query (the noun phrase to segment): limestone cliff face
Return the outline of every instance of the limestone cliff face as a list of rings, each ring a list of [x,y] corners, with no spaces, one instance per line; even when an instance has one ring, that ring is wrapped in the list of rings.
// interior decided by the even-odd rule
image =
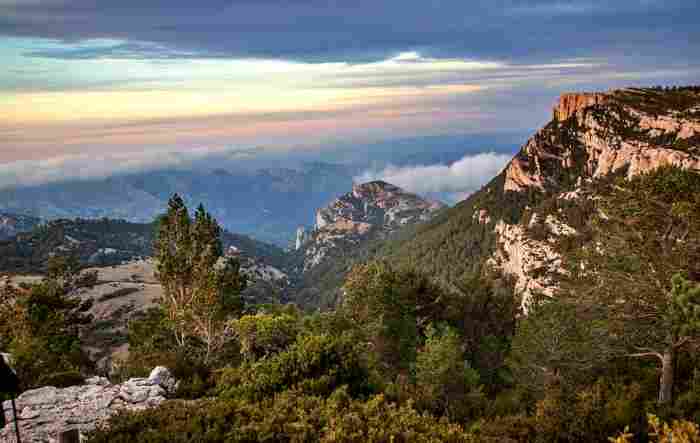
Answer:
[[[489,190],[510,194],[525,196],[532,193],[566,199],[578,199],[581,185],[611,174],[622,174],[629,178],[668,164],[700,171],[700,91],[690,88],[679,93],[655,90],[631,89],[589,94],[563,94],[554,108],[553,120],[529,139],[503,172],[502,188]],[[488,262],[516,279],[516,287],[526,306],[535,291],[551,296],[556,290],[554,275],[561,270],[559,258],[551,246],[552,236],[575,235],[571,228],[550,216],[545,222],[549,238],[536,239],[528,235],[525,228],[537,218],[538,214],[528,214],[516,224],[497,219],[485,209],[476,207],[473,218],[482,224],[488,224],[496,235],[498,247]]]
[[[352,191],[336,199],[326,207],[316,211],[316,224],[313,231],[308,234],[301,248],[304,255],[304,272],[316,267],[329,254],[342,254],[345,248],[353,248],[367,239],[385,236],[403,226],[429,220],[439,210],[445,207],[442,203],[427,200],[391,184],[381,181],[353,185]]]
[[[564,94],[554,109],[554,119],[547,126],[531,137],[505,170],[504,191],[523,191],[529,188],[544,190],[562,186],[556,172],[567,170],[586,178],[599,177],[625,169],[629,177],[666,165],[675,165],[687,168],[700,169],[699,149],[700,143],[700,94],[696,93],[696,103],[690,103],[683,110],[660,107],[651,108],[642,104],[650,93],[643,90],[621,90],[602,94]]]
[[[560,121],[565,121],[578,111],[594,105],[603,104],[608,99],[608,95],[604,93],[567,93],[561,95],[557,104],[554,108],[554,118]]]

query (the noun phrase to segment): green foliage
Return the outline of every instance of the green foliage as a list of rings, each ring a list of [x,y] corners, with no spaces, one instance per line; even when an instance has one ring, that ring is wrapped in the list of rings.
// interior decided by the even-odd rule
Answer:
[[[537,430],[537,442],[574,441],[605,441],[607,436],[633,423],[638,423],[643,415],[639,386],[635,384],[627,386],[600,381],[571,393],[558,387],[551,387],[544,398],[538,402],[533,419]]]
[[[354,266],[346,278],[339,309],[305,315],[293,306],[268,305],[248,309],[250,313],[228,323],[236,346],[219,350],[203,371],[189,376],[190,396],[216,397],[189,403],[173,402],[149,412],[121,414],[110,421],[111,428],[93,434],[93,441],[377,441],[598,442],[624,431],[645,438],[645,412],[663,413],[664,418],[691,417],[700,413],[700,383],[689,375],[700,370],[694,339],[697,334],[700,197],[698,174],[666,168],[631,180],[611,178],[584,185],[582,205],[534,194],[502,193],[502,175],[479,194],[428,226],[415,228],[420,234],[389,245],[389,259]],[[512,282],[486,271],[480,260],[493,251],[493,225],[475,222],[473,208],[487,208],[489,216],[529,225],[531,212],[522,210],[528,204],[537,215],[555,215],[581,233],[564,245],[556,244],[570,273],[556,298],[537,298],[519,318],[519,301],[512,296]],[[668,344],[669,335],[678,346],[674,358],[678,382],[675,408],[658,409],[655,403],[659,375],[655,363],[623,358],[638,349]],[[166,352],[176,341],[162,326],[162,314],[132,327],[134,356],[143,362],[160,353],[185,368],[195,368],[204,360]],[[568,125],[552,124],[547,130],[557,143],[575,143]],[[187,346],[189,356],[202,356],[203,340],[192,336]],[[555,239],[545,228],[540,235],[548,241]],[[566,182],[566,171],[554,171]]]
[[[215,386],[215,371],[228,364],[234,364],[240,360],[237,343],[229,342],[219,350],[214,357],[205,361],[205,344],[197,340],[190,340],[184,348],[177,346],[173,335],[168,326],[165,314],[161,308],[153,308],[141,316],[130,321],[128,331],[129,353],[126,359],[113,362],[116,372],[110,376],[117,383],[133,377],[146,377],[155,366],[166,366],[180,383],[175,396],[179,398],[202,398]]]
[[[509,365],[520,386],[540,395],[547,385],[565,380],[570,383],[577,384],[590,380],[593,370],[611,359],[609,351],[605,351],[603,346],[608,340],[607,331],[602,324],[587,317],[587,313],[578,309],[575,305],[558,298],[550,299],[545,298],[530,305],[528,316],[520,320],[512,345],[512,351],[509,357]]]
[[[279,315],[260,313],[253,315],[245,315],[231,323],[231,327],[240,344],[243,356],[250,360],[256,360],[283,350],[294,342],[299,331],[299,318],[286,313]]]
[[[122,413],[110,419],[109,428],[94,432],[88,442],[93,443],[130,443],[134,441],[148,443],[281,442],[430,442],[467,442],[472,440],[459,425],[448,423],[418,412],[409,405],[401,406],[388,402],[385,397],[378,395],[365,400],[353,400],[344,388],[340,388],[327,398],[306,395],[297,391],[289,391],[258,402],[237,399],[229,400],[202,401],[190,404],[175,402],[166,404],[153,411]]]
[[[219,381],[218,388],[222,396],[226,398],[240,397],[255,400],[259,400],[290,389],[297,389],[305,393],[315,395],[327,395],[340,386],[347,385],[351,393],[356,394],[369,392],[367,368],[365,368],[363,355],[366,350],[352,335],[347,333],[339,336],[325,335],[302,335],[285,350],[257,361],[246,361],[239,367],[225,370]]]
[[[159,220],[157,237],[154,246],[158,277],[164,290],[162,303],[169,326],[173,332],[178,347],[185,348],[192,337],[205,343],[205,361],[211,357],[214,351],[225,344],[224,328],[228,317],[239,315],[242,309],[241,291],[246,287],[245,277],[240,273],[240,264],[234,259],[227,259],[223,267],[218,265],[222,255],[221,230],[215,219],[200,204],[192,219],[182,199],[177,194],[170,199],[168,213]]]
[[[695,443],[700,442],[700,426],[686,420],[675,420],[670,424],[663,421],[653,414],[647,415],[649,430],[650,442],[667,443]],[[627,429],[614,438],[610,437],[609,441],[613,443],[631,443],[635,435]]]
[[[431,326],[427,331],[427,337],[424,346],[417,356],[415,367],[415,376],[417,388],[419,395],[417,404],[438,414],[443,414],[453,420],[462,421],[475,416],[483,406],[484,398],[479,382],[479,374],[464,360],[461,345],[461,338],[456,331],[450,328],[438,329]]]
[[[431,318],[434,311],[443,309],[438,302],[442,293],[426,277],[411,270],[395,270],[385,262],[372,262],[355,267],[350,273],[343,288],[345,294],[342,309],[352,321],[361,326],[376,353],[380,356],[386,370],[406,370],[414,360],[418,341],[425,325],[424,320]]]
[[[666,312],[663,315],[663,321],[666,329],[672,331],[672,334],[677,337],[687,337],[700,336],[700,283],[689,281],[680,274],[675,274],[672,279],[672,287],[670,293],[670,298]]]
[[[678,396],[674,406],[675,408],[675,416],[691,418],[695,423],[700,423],[700,368],[695,368],[690,383],[689,389]]]
[[[514,295],[512,281],[494,274],[483,275],[480,271],[463,278],[455,283],[456,290],[444,294],[441,301],[444,311],[432,321],[444,321],[460,333],[465,357],[478,372],[483,383],[492,391],[502,389],[504,384],[508,383],[507,376],[504,372],[505,359],[510,351],[512,337],[515,331],[516,321],[519,309],[519,300]]]
[[[89,320],[79,312],[80,303],[66,294],[64,284],[56,280],[45,280],[27,290],[16,290],[9,287],[4,288],[1,293],[0,330],[3,336],[0,346],[12,355],[14,365],[23,389],[49,384],[63,386],[81,379],[81,371],[90,368],[90,362],[81,349],[79,334],[79,326]]]
[[[575,306],[576,318],[589,318],[592,326],[599,332],[591,342],[602,357],[626,356],[642,358],[656,358],[664,371],[659,390],[659,402],[670,403],[673,391],[675,354],[691,341],[698,338],[698,305],[697,284],[686,280],[697,280],[700,276],[700,173],[670,167],[663,167],[630,180],[622,179],[596,182],[596,209],[584,229],[588,231],[589,241],[564,256],[568,278],[562,278],[562,292],[557,298]]]

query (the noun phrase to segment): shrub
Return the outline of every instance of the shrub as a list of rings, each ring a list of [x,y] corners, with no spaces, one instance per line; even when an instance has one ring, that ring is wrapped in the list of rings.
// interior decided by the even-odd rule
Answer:
[[[675,405],[675,411],[679,416],[690,417],[696,422],[700,423],[700,369],[695,368],[693,376],[689,388],[689,390],[681,394],[678,398]]]
[[[409,405],[401,406],[389,402],[380,394],[365,401],[352,399],[345,388],[340,388],[327,399],[306,395],[297,391],[289,391],[258,402],[239,399],[206,401],[198,401],[193,403],[169,402],[154,410],[138,412],[123,412],[113,417],[106,428],[93,432],[88,441],[92,443],[131,443],[135,441],[151,443],[174,443],[253,442],[257,441],[292,442],[465,442],[471,439],[460,426],[418,412]]]
[[[79,373],[91,368],[91,363],[82,350],[78,327],[88,319],[80,313],[80,303],[67,297],[64,285],[56,280],[46,280],[25,290],[17,290],[7,287],[0,292],[0,332],[4,337],[0,342],[0,346],[13,355],[14,367],[22,384],[21,389],[25,390],[46,384],[53,384],[63,386],[70,381],[80,380]]]
[[[638,384],[625,385],[618,383],[610,383],[605,380],[599,380],[592,385],[582,388],[574,392],[567,392],[560,387],[549,388],[544,399],[537,403],[534,421],[538,437],[537,441],[547,442],[570,441],[605,441],[606,437],[632,423],[642,420],[644,405],[640,397],[641,389]]]
[[[276,315],[272,314],[259,313],[255,315],[246,315],[231,322],[232,329],[240,344],[241,352],[246,359],[256,360],[283,350],[295,340],[299,330],[299,319],[289,314]]]
[[[419,394],[418,405],[422,405],[437,414],[444,414],[454,420],[462,420],[474,416],[482,407],[484,398],[482,390],[479,384],[479,375],[464,359],[461,347],[461,339],[454,329],[445,328],[441,331],[429,326],[425,346],[418,354],[416,364],[416,382]]]
[[[697,424],[684,420],[675,420],[670,425],[652,414],[648,414],[649,432],[650,437],[649,441],[655,443],[695,443],[700,442],[700,428]],[[611,443],[631,443],[635,435],[626,429],[615,438],[608,438]]]
[[[537,434],[535,424],[531,417],[524,414],[510,415],[501,417],[497,417],[487,420],[483,419],[478,421],[471,426],[469,430],[478,442],[489,441],[507,443],[524,443],[533,441]]]
[[[362,360],[363,346],[357,343],[350,334],[335,336],[325,334],[301,336],[285,351],[254,362],[247,361],[237,368],[231,368],[224,371],[218,383],[218,388],[223,397],[229,398],[240,397],[258,400],[289,389],[297,389],[307,394],[327,395],[342,385],[347,385],[353,394],[365,393],[369,392],[367,371]]]

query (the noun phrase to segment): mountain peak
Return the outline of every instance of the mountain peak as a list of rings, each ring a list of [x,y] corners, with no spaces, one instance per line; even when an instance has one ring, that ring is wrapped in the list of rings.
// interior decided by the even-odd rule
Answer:
[[[337,253],[345,246],[352,244],[356,245],[371,238],[385,237],[403,226],[430,220],[438,210],[446,207],[442,203],[428,200],[385,181],[378,180],[360,184],[354,184],[351,191],[337,198],[326,207],[317,210],[314,231],[303,241],[306,258],[304,268],[307,270],[317,265],[328,253]]]
[[[357,189],[367,191],[372,191],[374,192],[384,190],[403,191],[401,188],[385,181],[381,180],[375,180],[373,181],[356,184],[353,185],[353,190]]]

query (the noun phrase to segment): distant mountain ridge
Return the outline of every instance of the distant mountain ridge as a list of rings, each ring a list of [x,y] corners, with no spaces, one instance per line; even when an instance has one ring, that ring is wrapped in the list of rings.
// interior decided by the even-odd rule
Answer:
[[[155,234],[155,223],[134,223],[123,220],[103,219],[58,219],[39,224],[37,218],[33,229],[18,233],[13,237],[0,241],[0,272],[13,273],[39,273],[44,271],[49,258],[54,255],[75,256],[84,266],[108,266],[139,258],[152,256],[152,246]],[[285,254],[283,250],[273,245],[258,241],[247,236],[224,230],[221,239],[225,249],[234,253],[246,263],[252,260],[259,264],[281,268],[285,266]]]
[[[317,162],[305,164],[301,169],[279,168],[260,169],[253,172],[233,172],[221,169],[206,171],[184,170],[163,170],[90,180],[48,184],[39,186],[0,190],[0,210],[49,220],[65,218],[96,219],[100,218],[123,219],[136,223],[148,223],[167,208],[167,200],[175,193],[180,194],[191,207],[202,202],[225,228],[283,246],[288,246],[298,225],[312,223],[314,209],[326,204],[351,186],[354,170],[341,165]]]

